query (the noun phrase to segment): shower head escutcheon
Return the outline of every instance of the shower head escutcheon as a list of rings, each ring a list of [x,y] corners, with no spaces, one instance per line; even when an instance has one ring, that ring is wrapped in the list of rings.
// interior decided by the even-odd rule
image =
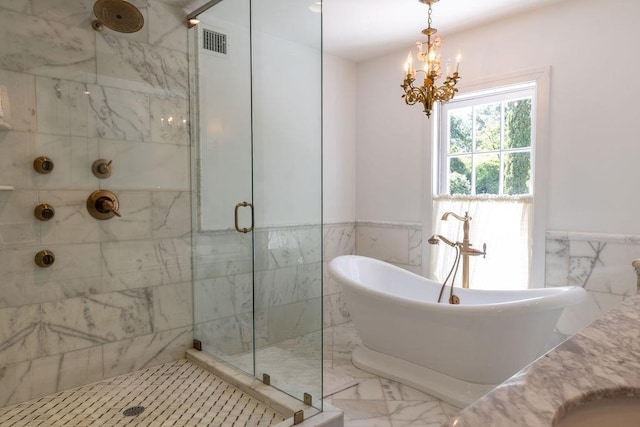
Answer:
[[[132,4],[125,0],[97,0],[94,5],[93,10],[97,20],[92,23],[92,27],[100,32],[102,25],[114,31],[124,33],[131,33],[139,31],[144,26],[144,18],[139,9]]]

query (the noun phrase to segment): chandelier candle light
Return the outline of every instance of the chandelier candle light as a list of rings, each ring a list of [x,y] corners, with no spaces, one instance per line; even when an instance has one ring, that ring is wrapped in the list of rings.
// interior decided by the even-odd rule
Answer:
[[[402,95],[407,105],[413,105],[419,102],[423,105],[425,114],[430,117],[434,102],[446,102],[453,98],[458,89],[455,87],[460,77],[458,73],[461,56],[457,55],[454,71],[450,75],[450,64],[446,63],[446,77],[442,86],[438,87],[435,82],[442,76],[440,47],[443,43],[442,37],[436,35],[437,29],[431,27],[432,4],[440,0],[418,0],[428,5],[428,27],[422,30],[422,34],[428,37],[426,42],[417,42],[418,50],[416,54],[418,60],[424,63],[423,69],[417,71],[413,65],[413,58],[410,51],[404,67],[405,76],[402,86],[406,94]],[[425,72],[423,86],[416,87],[413,85],[417,72]]]

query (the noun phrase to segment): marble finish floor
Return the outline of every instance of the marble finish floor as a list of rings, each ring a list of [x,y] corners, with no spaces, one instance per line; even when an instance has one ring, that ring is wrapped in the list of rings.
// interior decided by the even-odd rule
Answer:
[[[436,427],[457,414],[459,409],[430,395],[397,382],[385,379],[356,368],[351,361],[351,352],[361,342],[352,322],[326,329],[324,336],[324,360],[325,368],[338,375],[342,374],[357,378],[359,383],[355,386],[326,397],[324,401],[344,411],[344,427]]]
[[[124,425],[147,426],[210,426],[214,427],[269,426],[283,422],[284,418],[260,402],[208,372],[185,360],[180,360],[135,372],[0,409],[0,425],[4,427],[61,426],[119,426]],[[143,406],[143,411],[137,414],[134,409],[130,415],[126,410]]]

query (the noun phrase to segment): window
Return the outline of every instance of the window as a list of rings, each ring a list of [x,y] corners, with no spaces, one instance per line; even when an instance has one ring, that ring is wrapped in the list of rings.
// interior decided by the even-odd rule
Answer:
[[[450,102],[442,107],[441,122],[441,140],[440,179],[441,185],[440,194],[459,195],[478,195],[482,194],[503,195],[524,195],[532,193],[531,177],[532,165],[532,108],[534,93],[534,85],[528,85],[503,89],[498,92],[483,93],[460,100]]]
[[[438,180],[434,197],[433,233],[441,234],[455,241],[462,241],[462,224],[456,220],[440,221],[444,212],[451,211],[463,216],[466,211],[473,219],[471,223],[471,241],[475,248],[487,244],[487,258],[472,257],[470,263],[470,287],[478,289],[527,289],[529,285],[532,252],[533,188],[535,141],[535,117],[536,83],[527,83],[459,96],[441,107],[438,124]],[[444,280],[455,258],[455,251],[443,244],[430,249],[430,274],[440,281]],[[455,286],[460,286],[459,276]]]

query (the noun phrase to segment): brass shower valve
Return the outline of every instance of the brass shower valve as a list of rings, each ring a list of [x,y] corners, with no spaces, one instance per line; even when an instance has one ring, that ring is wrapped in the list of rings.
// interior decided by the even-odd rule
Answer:
[[[116,195],[110,191],[106,190],[97,190],[91,194],[87,200],[87,208],[90,214],[95,218],[101,220],[106,220],[116,216],[121,217],[119,210],[119,202]]]

